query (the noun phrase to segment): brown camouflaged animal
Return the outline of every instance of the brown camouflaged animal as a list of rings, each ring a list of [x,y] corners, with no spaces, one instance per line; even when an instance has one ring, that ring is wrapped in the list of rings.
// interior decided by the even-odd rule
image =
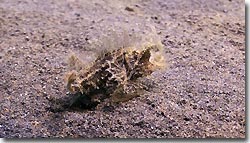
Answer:
[[[141,94],[143,90],[143,86],[138,81],[139,78],[144,77],[149,75],[158,68],[162,68],[165,65],[164,58],[162,55],[162,46],[158,44],[159,45],[149,45],[145,46],[139,50],[134,48],[121,48],[113,51],[105,52],[98,57],[90,66],[79,71],[80,72],[72,71],[67,75],[67,87],[70,92],[75,95],[76,98],[72,101],[71,105],[75,104],[82,105],[87,105],[94,101],[98,101],[99,102],[107,98],[111,97],[113,102],[117,102],[126,101]],[[70,57],[74,64],[78,59],[74,57]]]

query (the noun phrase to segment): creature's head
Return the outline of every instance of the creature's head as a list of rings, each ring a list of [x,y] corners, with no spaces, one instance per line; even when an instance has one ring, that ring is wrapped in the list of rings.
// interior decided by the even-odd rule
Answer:
[[[155,71],[155,70],[164,69],[166,66],[166,61],[164,55],[163,47],[161,43],[157,44],[150,43],[148,44],[143,45],[143,47],[139,48],[139,51],[137,52],[141,53],[141,55],[143,62],[147,63],[149,66],[150,70]]]
[[[163,69],[166,68],[166,61],[164,56],[164,52],[162,44],[151,44],[153,45],[149,45],[148,48],[150,49],[150,53],[151,55],[149,61],[152,63],[153,67],[152,66],[153,70],[159,69]]]

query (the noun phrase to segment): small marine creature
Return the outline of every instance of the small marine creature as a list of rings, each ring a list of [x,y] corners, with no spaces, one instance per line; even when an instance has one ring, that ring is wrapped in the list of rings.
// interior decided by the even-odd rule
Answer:
[[[144,86],[140,83],[138,79],[145,77],[149,75],[155,70],[164,67],[165,63],[164,57],[162,54],[162,44],[150,44],[143,46],[143,48],[121,48],[111,51],[106,51],[101,53],[93,63],[86,67],[78,71],[72,70],[74,71],[69,72],[66,79],[67,83],[67,88],[74,97],[70,104],[72,106],[77,106],[84,107],[89,106],[93,103],[99,103],[105,99],[110,98],[112,102],[123,102],[140,95],[143,93]],[[80,61],[79,59],[74,56],[70,57],[71,63],[75,64]]]

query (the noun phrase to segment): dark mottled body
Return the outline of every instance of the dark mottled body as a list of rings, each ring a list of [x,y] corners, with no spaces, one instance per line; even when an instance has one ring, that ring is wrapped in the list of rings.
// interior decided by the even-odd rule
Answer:
[[[152,73],[153,65],[150,61],[151,53],[150,51],[153,47],[148,47],[143,50],[139,51],[133,50],[128,50],[123,48],[109,52],[107,52],[98,57],[90,67],[80,71],[79,73],[73,73],[69,76],[68,81],[68,88],[72,93],[82,97],[87,97],[92,100],[102,100],[108,97],[112,97],[113,101],[118,102],[127,100],[132,98],[138,95],[142,89],[141,85],[137,82],[136,82],[138,78],[146,76]]]

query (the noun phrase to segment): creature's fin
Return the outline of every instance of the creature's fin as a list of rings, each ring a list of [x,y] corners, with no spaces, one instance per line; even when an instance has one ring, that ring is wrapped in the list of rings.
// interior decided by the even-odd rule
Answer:
[[[118,86],[116,90],[111,94],[111,98],[112,102],[124,102],[129,100],[135,97],[137,97],[144,93],[143,92],[144,90],[138,85],[133,83],[129,83],[125,85],[122,85]]]

